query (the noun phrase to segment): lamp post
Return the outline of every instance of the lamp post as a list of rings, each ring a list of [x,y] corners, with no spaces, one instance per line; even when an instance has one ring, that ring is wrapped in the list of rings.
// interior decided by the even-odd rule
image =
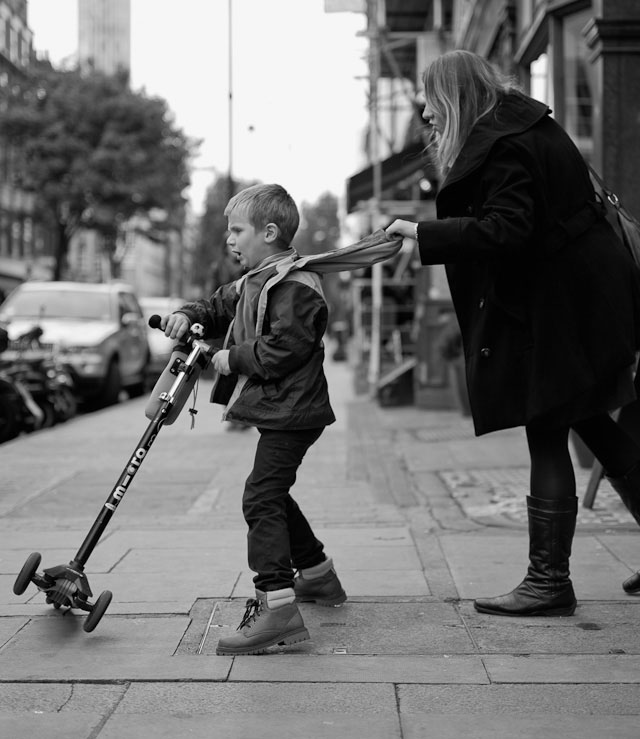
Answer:
[[[227,179],[228,195],[228,200],[234,195],[233,167],[233,69],[232,8],[233,0],[228,0],[228,175]]]
[[[370,118],[369,147],[370,159],[372,163],[372,198],[369,204],[370,208],[371,230],[373,231],[379,227],[380,220],[381,180],[381,162],[379,148],[378,85],[380,74],[380,29],[384,16],[384,0],[368,0],[368,30],[370,42],[369,61],[370,88],[369,93]],[[382,310],[382,265],[378,263],[372,266],[371,287],[371,340],[368,373],[369,392],[372,397],[376,395],[381,369]]]

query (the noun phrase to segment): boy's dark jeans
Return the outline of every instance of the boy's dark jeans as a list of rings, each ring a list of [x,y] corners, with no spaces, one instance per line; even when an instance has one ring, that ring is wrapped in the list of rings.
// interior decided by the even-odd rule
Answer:
[[[243,498],[243,513],[248,526],[248,565],[257,574],[254,579],[256,589],[267,591],[293,587],[294,570],[315,566],[324,560],[323,545],[315,536],[308,522],[289,492],[295,481],[298,468],[307,450],[322,434],[323,428],[303,430],[278,430],[258,429],[260,436],[257,446],[253,469],[246,481]]]

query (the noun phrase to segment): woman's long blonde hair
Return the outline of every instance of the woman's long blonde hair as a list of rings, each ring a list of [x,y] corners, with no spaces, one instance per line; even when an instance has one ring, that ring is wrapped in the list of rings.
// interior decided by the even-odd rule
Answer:
[[[442,130],[436,134],[436,161],[444,175],[450,169],[460,152],[472,128],[478,120],[496,107],[502,94],[507,91],[517,89],[515,82],[499,73],[488,61],[474,53],[464,50],[455,50],[441,55],[428,65],[422,76],[427,109],[436,114],[442,123]]]

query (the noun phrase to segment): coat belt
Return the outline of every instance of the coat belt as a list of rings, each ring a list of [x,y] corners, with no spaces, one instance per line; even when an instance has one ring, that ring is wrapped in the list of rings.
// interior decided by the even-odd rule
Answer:
[[[601,201],[589,201],[575,213],[566,219],[558,221],[554,227],[552,228],[544,242],[546,251],[552,253],[561,249],[571,242],[575,240],[600,220],[606,218],[607,213],[606,208]]]

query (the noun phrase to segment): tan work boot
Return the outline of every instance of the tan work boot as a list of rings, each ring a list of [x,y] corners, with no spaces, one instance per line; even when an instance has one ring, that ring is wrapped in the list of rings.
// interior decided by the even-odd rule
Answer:
[[[310,639],[295,601],[295,595],[292,587],[280,590],[265,592],[256,590],[256,599],[247,600],[245,613],[235,635],[219,640],[216,651],[216,655],[252,655],[264,653],[268,647],[276,645],[289,645]]]
[[[340,605],[346,601],[347,596],[333,567],[333,560],[329,558],[314,567],[300,570],[294,581],[294,590],[297,602],[314,602],[318,605],[327,607]]]

